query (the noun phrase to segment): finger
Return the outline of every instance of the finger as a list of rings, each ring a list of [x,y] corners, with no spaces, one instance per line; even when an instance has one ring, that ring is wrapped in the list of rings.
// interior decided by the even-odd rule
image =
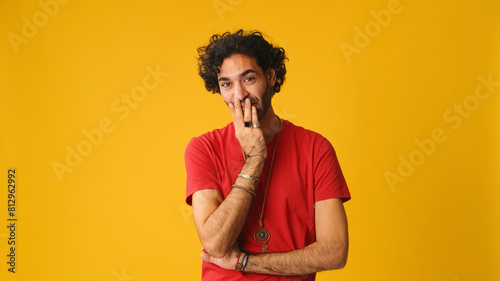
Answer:
[[[233,104],[234,106],[234,116],[233,120],[235,128],[239,128],[237,129],[242,130],[245,128],[245,120],[246,120],[243,115],[244,115],[243,108],[241,107],[245,106],[245,101],[235,100]],[[249,119],[248,119],[249,121],[251,120]]]
[[[248,122],[252,121],[251,110],[251,103],[249,98],[245,99],[245,105],[244,103],[245,108],[244,113],[244,121],[248,121]]]
[[[234,108],[234,114],[233,119],[234,125],[236,128],[240,128],[244,126],[243,121],[243,111],[241,108],[241,101],[237,100],[234,100],[233,104]]]
[[[241,125],[243,125],[243,115],[241,105],[241,101],[239,100],[234,100],[233,104],[234,106],[235,115],[233,118],[234,123],[239,127]]]
[[[257,112],[257,110],[255,106],[252,106],[252,111],[251,109],[252,115],[252,123],[255,124],[259,123]]]
[[[231,115],[234,122],[235,116],[235,108],[233,104],[234,103],[229,103],[228,106],[230,110]]]

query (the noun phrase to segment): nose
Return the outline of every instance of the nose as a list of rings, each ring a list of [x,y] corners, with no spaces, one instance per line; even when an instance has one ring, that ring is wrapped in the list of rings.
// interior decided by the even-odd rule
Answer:
[[[241,83],[235,83],[234,90],[234,99],[236,99],[242,101],[248,96],[248,93],[245,88]]]

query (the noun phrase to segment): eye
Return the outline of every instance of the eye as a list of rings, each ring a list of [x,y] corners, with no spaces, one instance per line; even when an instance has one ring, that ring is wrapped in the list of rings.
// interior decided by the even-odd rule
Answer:
[[[222,82],[221,84],[220,82],[220,87],[226,87],[230,86],[230,83],[228,82]]]
[[[247,77],[245,77],[244,81],[246,82],[250,82],[254,80],[255,80],[255,78],[251,76]]]

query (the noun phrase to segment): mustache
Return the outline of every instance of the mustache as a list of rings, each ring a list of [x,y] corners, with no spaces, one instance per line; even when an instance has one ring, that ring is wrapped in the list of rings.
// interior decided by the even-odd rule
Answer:
[[[257,99],[255,99],[249,98],[252,106],[255,106],[259,104],[259,100]],[[244,108],[245,102],[245,100],[241,100],[240,103],[242,108]]]
[[[257,110],[260,110],[260,106],[258,101],[251,101],[251,106],[255,106]],[[241,109],[244,110],[245,110],[245,102],[243,101],[241,102],[240,103]],[[229,105],[229,103],[226,103],[226,105]],[[233,105],[234,105],[238,103],[233,103]]]

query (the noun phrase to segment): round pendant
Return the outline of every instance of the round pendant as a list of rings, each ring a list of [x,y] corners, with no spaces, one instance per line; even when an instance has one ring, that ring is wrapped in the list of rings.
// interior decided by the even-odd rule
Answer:
[[[265,229],[262,227],[255,231],[254,236],[255,241],[261,244],[263,244],[267,243],[270,239],[270,233]]]

